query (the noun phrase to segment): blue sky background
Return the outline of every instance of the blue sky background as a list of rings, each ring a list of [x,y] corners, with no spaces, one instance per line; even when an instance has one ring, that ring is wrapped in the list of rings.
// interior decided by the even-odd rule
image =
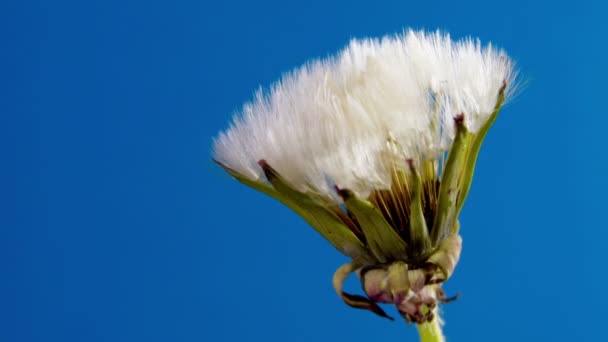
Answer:
[[[482,148],[474,184],[461,218],[464,249],[460,264],[445,288],[448,294],[462,292],[460,300],[445,307],[446,333],[450,341],[605,341],[606,294],[604,290],[607,232],[604,211],[607,166],[606,149],[606,8],[600,2],[522,1],[373,1],[106,1],[3,1],[0,5],[0,278],[0,341],[416,341],[416,331],[401,321],[391,322],[345,306],[336,296],[330,283],[334,270],[347,260],[288,209],[231,179],[210,160],[211,137],[227,126],[232,113],[259,88],[309,59],[338,51],[353,37],[381,36],[407,27],[448,30],[455,38],[472,35],[504,47],[518,63],[528,87],[504,109]],[[346,285],[352,292],[359,289],[354,280]]]

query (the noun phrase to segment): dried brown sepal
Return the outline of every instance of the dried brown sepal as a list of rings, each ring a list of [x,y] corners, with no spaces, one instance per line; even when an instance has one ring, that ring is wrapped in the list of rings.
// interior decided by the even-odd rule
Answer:
[[[432,279],[436,282],[442,282],[448,279],[452,274],[459,260],[462,248],[462,238],[457,234],[451,234],[442,241],[438,250],[427,259],[427,264],[436,266],[437,270]]]
[[[342,291],[343,285],[347,277],[359,267],[353,263],[347,263],[337,269],[333,277],[333,285],[336,292],[343,300],[348,305],[354,308],[368,310],[379,316],[392,320],[394,320],[391,316],[387,315],[382,308],[373,301],[366,297],[359,295],[350,294]]]

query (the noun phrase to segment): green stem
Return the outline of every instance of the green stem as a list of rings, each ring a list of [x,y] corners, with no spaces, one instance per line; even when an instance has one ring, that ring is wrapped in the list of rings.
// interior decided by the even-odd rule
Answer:
[[[431,322],[429,322],[417,325],[420,337],[420,342],[445,342],[445,338],[442,332],[442,329],[439,323],[439,318],[435,317]]]

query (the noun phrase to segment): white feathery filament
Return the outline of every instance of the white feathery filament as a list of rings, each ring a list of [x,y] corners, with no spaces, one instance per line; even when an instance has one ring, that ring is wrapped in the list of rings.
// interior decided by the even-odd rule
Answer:
[[[466,128],[474,133],[487,121],[494,109],[500,89],[506,81],[505,99],[512,95],[516,73],[513,63],[503,51],[471,39],[452,41],[448,34],[409,30],[403,34],[376,39],[354,40],[336,56],[311,62],[285,75],[266,92],[259,91],[251,102],[246,104],[227,129],[214,140],[214,154],[216,159],[252,180],[261,180],[265,176],[257,161],[263,159],[300,191],[313,191],[335,198],[334,185],[351,190],[366,198],[372,190],[391,188],[391,168],[407,169],[406,160],[413,160],[416,166],[423,160],[439,160],[451,146],[455,132],[454,117],[463,113]]]

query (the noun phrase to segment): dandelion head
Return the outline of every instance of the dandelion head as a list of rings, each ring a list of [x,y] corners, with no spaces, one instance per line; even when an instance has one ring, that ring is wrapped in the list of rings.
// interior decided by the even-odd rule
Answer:
[[[454,41],[445,33],[408,30],[404,34],[376,39],[354,40],[335,56],[311,62],[285,75],[266,91],[261,91],[236,114],[230,127],[214,140],[214,159],[229,173],[243,183],[279,200],[302,217],[328,241],[352,260],[337,270],[334,276],[334,287],[343,300],[352,307],[366,309],[384,317],[389,317],[378,304],[392,303],[407,321],[421,324],[435,320],[436,304],[451,301],[440,287],[452,274],[458,262],[462,245],[458,217],[470,188],[476,161],[483,140],[499,111],[515,90],[517,73],[510,58],[501,50],[472,39]],[[343,283],[352,272],[359,276],[365,296],[349,294],[341,290]]]

